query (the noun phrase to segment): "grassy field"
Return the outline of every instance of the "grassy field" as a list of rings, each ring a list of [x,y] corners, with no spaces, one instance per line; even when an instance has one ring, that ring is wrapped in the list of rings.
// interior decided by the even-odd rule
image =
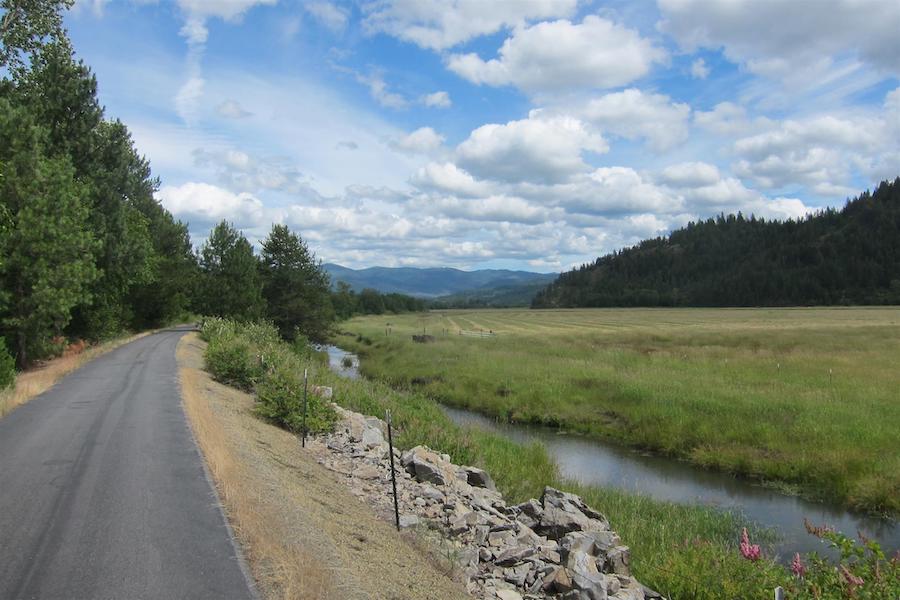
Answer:
[[[360,317],[340,325],[354,336],[338,336],[338,344],[361,353],[363,373],[396,387],[414,389],[442,402],[483,412],[505,420],[553,425],[684,458],[704,466],[738,473],[858,508],[892,514],[900,511],[900,308],[746,309],[620,309],[443,311],[423,314]],[[434,344],[413,343],[411,334],[424,332],[436,337]],[[487,337],[460,335],[460,331],[494,333]]]

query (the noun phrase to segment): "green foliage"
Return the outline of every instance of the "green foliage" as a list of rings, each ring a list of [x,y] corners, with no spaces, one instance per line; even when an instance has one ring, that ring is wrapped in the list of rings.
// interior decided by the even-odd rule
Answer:
[[[347,319],[355,315],[376,314],[382,314],[386,313],[395,314],[424,311],[426,307],[425,300],[398,293],[391,293],[383,294],[372,288],[366,288],[357,295],[346,282],[338,281],[336,290],[331,293],[331,301],[338,319]]]
[[[605,256],[562,275],[534,298],[533,308],[632,306],[793,306],[863,304],[900,304],[900,271],[900,178],[882,183],[871,193],[865,191],[839,211],[828,209],[798,221],[768,221],[738,214],[692,223],[664,238],[647,240],[631,248]]]
[[[264,300],[262,296],[262,284],[253,250],[247,239],[228,222],[222,221],[213,230],[200,252],[201,288],[199,302],[199,310],[205,314],[250,321],[260,318],[264,313]]]
[[[284,360],[274,363],[256,390],[258,401],[256,408],[258,414],[293,432],[301,432],[303,425],[303,409],[304,387],[302,373],[298,364],[290,360]],[[329,404],[318,396],[307,392],[306,397],[306,427],[308,432],[321,432],[333,430],[336,414]]]
[[[74,4],[74,0],[1,0],[0,6],[0,66],[13,70],[21,67],[24,61],[24,56],[40,47],[47,38],[55,39],[64,35],[61,12]]]
[[[7,350],[5,340],[0,336],[0,390],[10,387],[15,381],[16,374],[14,360]]]
[[[40,358],[48,353],[50,337],[60,336],[69,321],[73,307],[90,299],[89,285],[96,279],[97,271],[91,258],[95,245],[93,236],[86,225],[89,217],[85,187],[75,180],[73,169],[67,158],[51,158],[46,155],[46,131],[36,124],[25,109],[12,106],[7,100],[0,98],[0,199],[12,220],[11,229],[0,240],[0,252],[3,256],[2,273],[2,288],[11,292],[11,298],[0,323],[8,338],[13,340],[18,366],[25,367],[31,358]]]
[[[204,320],[200,336],[209,343],[205,355],[208,368],[216,379],[246,390],[255,389],[258,401],[256,407],[258,414],[291,431],[301,431],[303,411],[303,373],[305,369],[313,370],[313,381],[319,364],[310,353],[302,357],[294,350],[294,346],[282,340],[274,326],[266,322],[243,323],[228,319],[213,318]],[[310,432],[330,431],[335,421],[335,413],[330,404],[311,394],[307,394],[307,427]]]
[[[254,386],[261,378],[263,374],[263,368],[258,355],[254,352],[254,348],[248,341],[236,336],[216,339],[208,345],[205,356],[207,368],[215,379],[223,383],[245,390],[252,390]]]
[[[266,303],[268,316],[275,324],[284,338],[290,339],[298,332],[309,338],[320,341],[326,337],[334,317],[329,290],[328,276],[302,239],[283,225],[273,225],[270,235],[263,241],[260,262],[263,284],[263,293]]]

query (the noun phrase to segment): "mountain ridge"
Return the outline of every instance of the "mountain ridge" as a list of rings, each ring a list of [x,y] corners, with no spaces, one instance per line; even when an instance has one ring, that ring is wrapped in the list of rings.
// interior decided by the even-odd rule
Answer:
[[[360,269],[353,269],[334,263],[324,263],[322,266],[331,278],[334,287],[340,280],[350,285],[353,290],[358,292],[366,288],[371,288],[383,293],[400,293],[422,298],[437,298],[465,292],[483,291],[501,287],[505,288],[544,282],[549,283],[558,277],[557,273],[540,273],[520,270],[498,269],[484,269],[469,271],[448,267],[383,267],[377,266]]]

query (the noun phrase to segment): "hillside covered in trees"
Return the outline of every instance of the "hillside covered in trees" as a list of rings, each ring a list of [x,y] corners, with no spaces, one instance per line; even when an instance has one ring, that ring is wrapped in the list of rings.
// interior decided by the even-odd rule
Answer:
[[[766,306],[868,304],[900,304],[900,177],[891,182],[883,182],[871,193],[867,191],[847,203],[842,210],[828,209],[799,220],[771,221],[735,214],[690,224],[664,237],[648,240],[633,247],[610,254],[562,275],[533,298],[533,308],[639,306]]]

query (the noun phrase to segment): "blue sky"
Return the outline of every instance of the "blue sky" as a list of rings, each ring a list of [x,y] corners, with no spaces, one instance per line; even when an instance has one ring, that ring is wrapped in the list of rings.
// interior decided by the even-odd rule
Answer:
[[[189,226],[197,244],[221,218],[231,221],[256,243],[276,221],[300,232],[320,259],[350,266],[453,266],[467,269],[497,267],[557,272],[705,216],[741,211],[771,218],[795,218],[821,207],[842,205],[846,198],[900,172],[900,4],[894,0],[664,0],[653,2],[550,0],[362,0],[358,2],[258,0],[80,0],[65,20],[78,55],[94,69],[108,117],[124,120],[161,181],[158,199]]]

